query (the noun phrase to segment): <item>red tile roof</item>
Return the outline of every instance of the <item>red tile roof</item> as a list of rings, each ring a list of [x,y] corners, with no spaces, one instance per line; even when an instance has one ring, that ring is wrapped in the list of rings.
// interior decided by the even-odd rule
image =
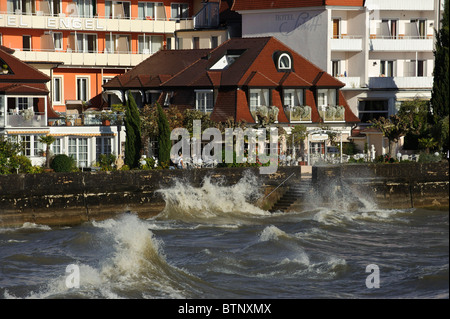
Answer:
[[[258,38],[232,38],[213,50],[184,50],[160,51],[130,71],[104,84],[104,88],[125,89],[130,88],[157,89],[174,92],[171,104],[184,107],[195,106],[195,89],[216,89],[217,95],[214,110],[211,116],[215,121],[224,121],[231,117],[249,122],[255,122],[249,110],[248,99],[245,92],[247,87],[263,87],[276,89],[272,95],[273,104],[279,108],[279,123],[288,122],[283,109],[282,100],[277,90],[286,87],[301,87],[306,88],[306,99],[305,104],[312,107],[312,122],[320,122],[321,119],[317,110],[313,93],[314,87],[333,88],[342,88],[344,84],[322,70],[299,54],[276,39],[271,37],[262,37]],[[290,71],[284,72],[277,69],[277,62],[273,59],[281,52],[287,52],[292,58],[292,67]],[[220,70],[211,69],[217,62],[222,60],[224,56],[235,57],[232,63]],[[356,121],[356,117],[346,105],[343,95],[341,105],[346,106],[346,114],[351,122]],[[165,69],[164,65],[171,65]],[[166,72],[161,75],[157,72]]]
[[[51,80],[51,78],[42,72],[29,65],[12,55],[10,50],[2,46],[0,49],[0,62],[3,64],[7,64],[9,68],[12,72],[8,74],[0,74],[0,82],[7,82],[14,83],[18,82],[27,83],[45,83]]]

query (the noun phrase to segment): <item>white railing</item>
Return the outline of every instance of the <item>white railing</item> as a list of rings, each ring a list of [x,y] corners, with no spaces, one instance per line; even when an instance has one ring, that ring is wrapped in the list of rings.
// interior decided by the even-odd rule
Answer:
[[[431,89],[433,85],[433,77],[369,77],[369,89],[381,89],[388,88],[386,89],[398,88],[422,89],[421,88],[427,89]]]
[[[362,51],[363,49],[363,41],[362,36],[342,36],[338,38],[332,38],[330,43],[331,47],[331,50],[336,51]]]
[[[13,55],[22,60],[29,61],[55,62],[54,61],[62,62],[66,65],[98,66],[116,66],[131,67],[135,66],[150,56],[150,54],[142,54],[133,52],[121,53],[86,53],[62,51],[46,51],[42,50],[38,51],[35,50],[31,51],[21,51],[16,48]]]
[[[398,10],[405,11],[409,10],[413,11],[418,10],[423,11],[427,11],[434,10],[434,0],[398,0],[394,1],[390,0],[366,0],[365,5],[369,10]]]
[[[47,122],[46,118],[45,113],[35,113],[29,116],[27,116],[23,114],[16,114],[8,113],[6,116],[6,126],[17,127],[40,127],[47,126]],[[0,125],[3,123],[0,117]]]
[[[336,79],[344,83],[345,85],[346,86],[342,89],[360,88],[361,86],[361,77],[336,77]]]
[[[397,38],[389,36],[377,36],[377,39],[370,39],[369,46],[370,51],[414,51],[412,52],[421,51],[433,51],[433,39],[424,38],[416,37],[409,37]]]

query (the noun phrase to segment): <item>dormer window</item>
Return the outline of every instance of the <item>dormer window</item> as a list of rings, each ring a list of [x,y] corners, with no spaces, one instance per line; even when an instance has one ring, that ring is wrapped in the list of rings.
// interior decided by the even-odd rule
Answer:
[[[227,50],[227,51],[214,65],[210,67],[210,70],[224,70],[231,66],[244,52],[246,50]]]
[[[291,68],[291,60],[290,56],[286,53],[282,53],[284,54],[281,54],[278,60],[278,69],[281,70],[290,70]]]
[[[273,60],[275,65],[278,72],[288,72],[293,71],[293,63],[292,56],[289,52],[285,51],[275,51],[273,55]]]

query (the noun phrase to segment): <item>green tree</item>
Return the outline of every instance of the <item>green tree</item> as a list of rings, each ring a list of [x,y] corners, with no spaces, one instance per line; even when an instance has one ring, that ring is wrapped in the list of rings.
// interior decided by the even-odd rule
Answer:
[[[125,164],[131,168],[139,167],[139,163],[141,147],[141,126],[140,115],[135,101],[131,93],[128,94],[127,106],[124,120],[126,132],[125,153]]]
[[[170,162],[170,152],[172,144],[170,138],[170,129],[168,120],[166,115],[164,111],[159,103],[156,103],[158,115],[157,119],[158,129],[158,143],[159,147],[158,151],[160,164],[164,167],[169,166]]]
[[[398,143],[399,139],[403,136],[410,132],[410,117],[408,116],[393,115],[388,118],[380,117],[380,118],[369,121],[369,123],[372,123],[374,127],[380,130],[383,134],[383,136],[387,137],[389,141],[389,155],[392,156],[392,147],[391,147],[393,143]]]
[[[437,124],[440,120],[449,115],[449,14],[449,1],[445,0],[443,18],[441,21],[441,29],[436,31],[436,44],[434,52],[435,62],[434,73],[433,71],[434,81],[432,91],[431,104],[434,116],[434,123]]]
[[[39,139],[40,142],[46,144],[46,167],[49,168],[50,168],[50,158],[51,160],[50,151],[50,145],[56,141],[56,138],[50,135],[43,135],[45,136],[41,136]]]

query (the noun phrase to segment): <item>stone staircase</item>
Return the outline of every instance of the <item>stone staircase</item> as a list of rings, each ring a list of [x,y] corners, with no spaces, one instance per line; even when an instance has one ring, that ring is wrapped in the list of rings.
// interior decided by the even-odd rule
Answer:
[[[303,179],[298,183],[289,187],[289,188],[283,195],[274,205],[270,210],[270,212],[284,211],[288,211],[291,206],[298,200],[303,198],[313,187],[311,179],[305,178],[307,179]]]

